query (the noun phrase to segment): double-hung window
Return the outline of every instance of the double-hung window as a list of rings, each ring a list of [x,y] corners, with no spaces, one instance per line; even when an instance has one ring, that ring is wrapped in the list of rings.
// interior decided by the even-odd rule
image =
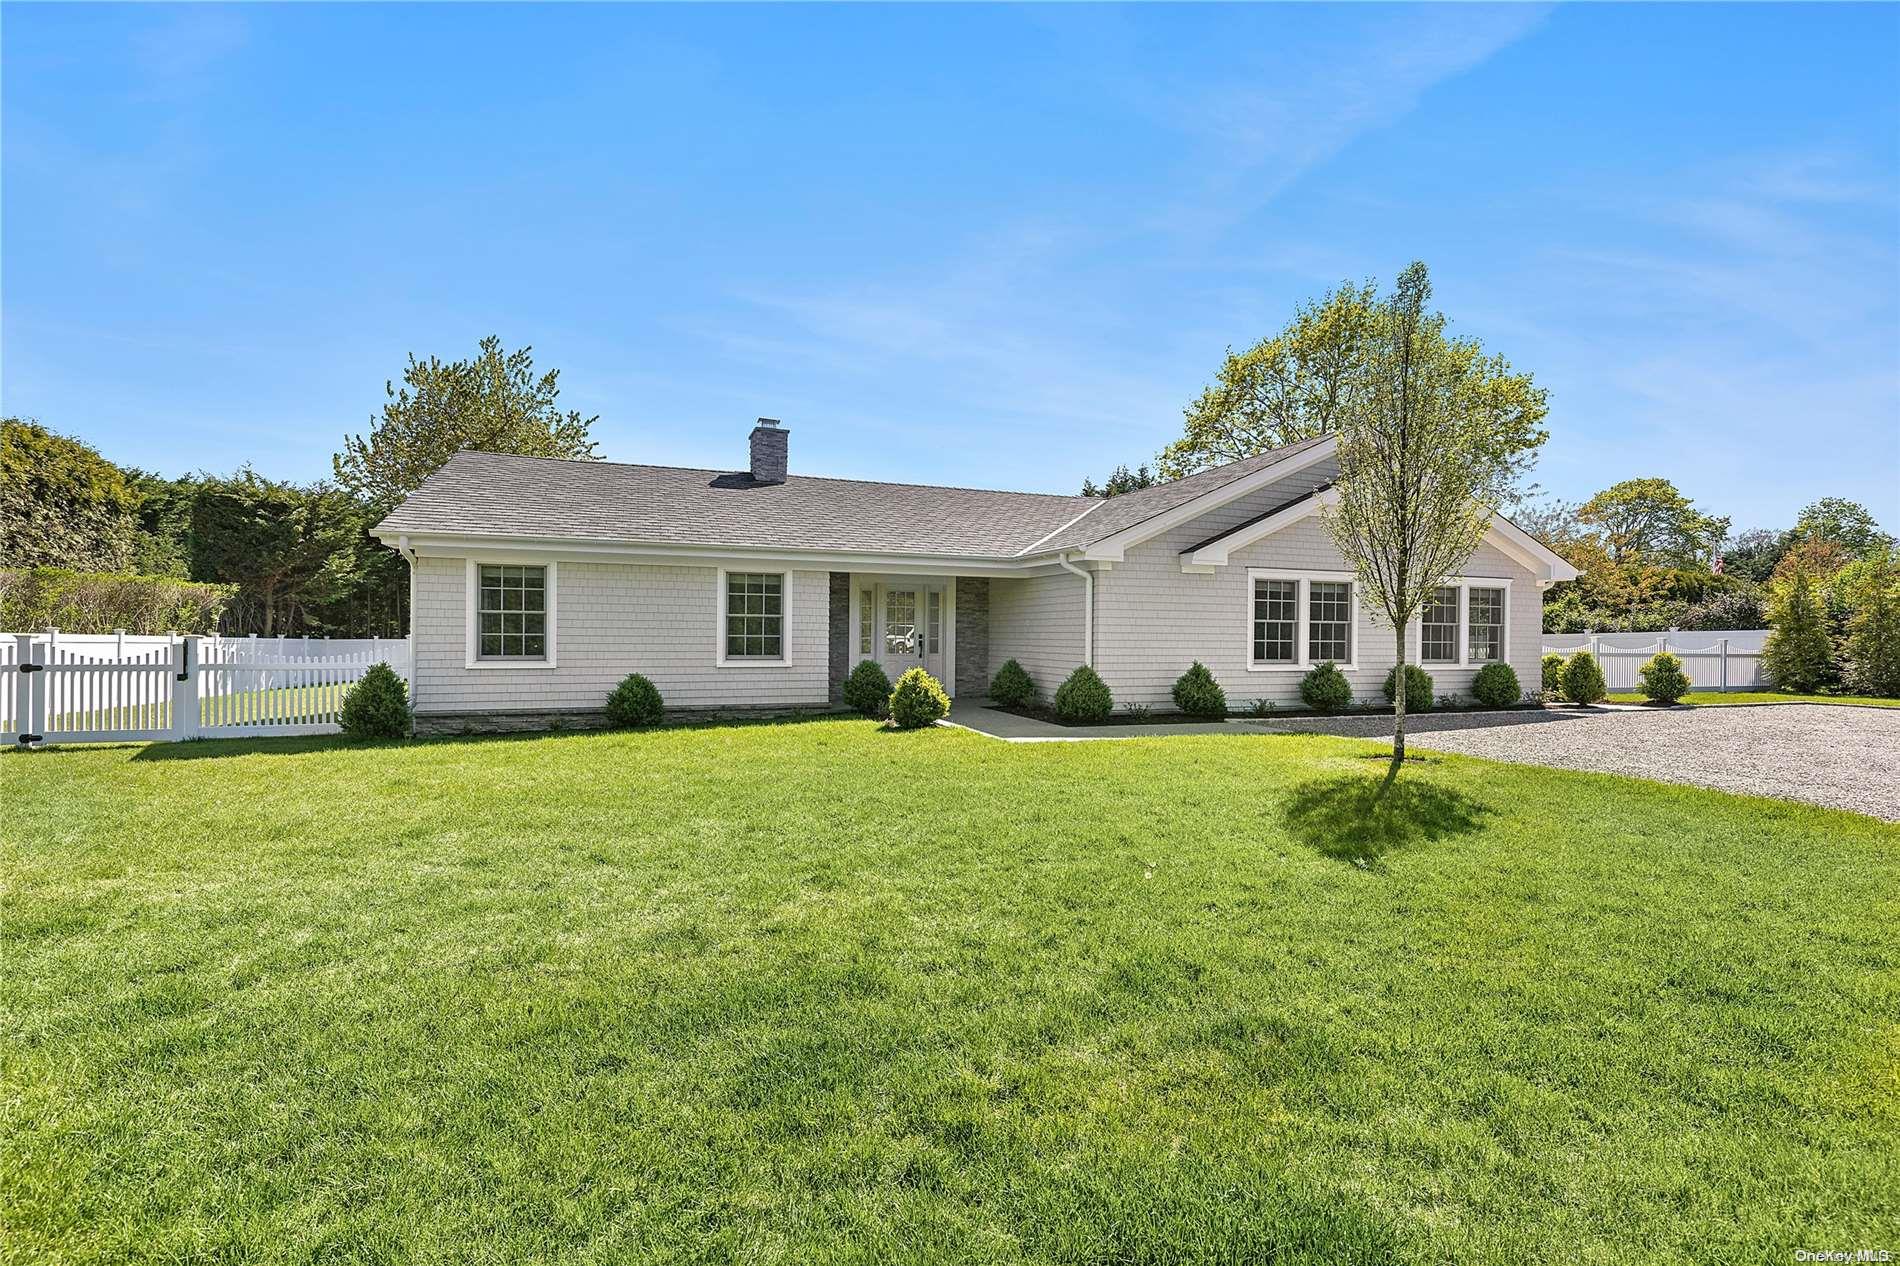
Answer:
[[[1426,664],[1457,664],[1459,657],[1460,589],[1454,585],[1435,588],[1424,605],[1421,614],[1420,659]]]
[[[1468,662],[1475,664],[1495,662],[1504,659],[1505,589],[1473,586],[1467,589]]]
[[[539,662],[548,658],[548,601],[547,568],[540,566],[481,564],[477,567],[479,585],[476,605],[477,627],[477,659],[484,661],[526,660]]]
[[[1349,573],[1277,573],[1259,568],[1249,571],[1249,667],[1256,670],[1305,668],[1328,660],[1351,668],[1357,641],[1357,588]]]
[[[723,661],[766,663],[783,661],[785,644],[785,602],[786,576],[782,573],[736,572],[724,572]]]
[[[1340,581],[1311,581],[1309,586],[1308,661],[1315,663],[1330,661],[1343,663],[1351,661],[1352,619],[1352,583]]]

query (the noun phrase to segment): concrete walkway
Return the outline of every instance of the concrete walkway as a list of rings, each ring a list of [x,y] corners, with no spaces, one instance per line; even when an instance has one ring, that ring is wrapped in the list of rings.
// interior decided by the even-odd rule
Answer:
[[[1243,721],[1180,722],[1161,724],[1129,724],[1070,727],[998,710],[987,705],[987,700],[957,699],[943,724],[964,728],[1008,742],[1062,742],[1136,739],[1186,735],[1264,733],[1260,725]]]

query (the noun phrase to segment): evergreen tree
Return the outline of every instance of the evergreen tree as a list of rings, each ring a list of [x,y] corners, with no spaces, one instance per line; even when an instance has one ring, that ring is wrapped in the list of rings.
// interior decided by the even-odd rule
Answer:
[[[1833,652],[1820,603],[1816,600],[1807,571],[1798,571],[1772,614],[1772,630],[1761,653],[1762,667],[1777,689],[1808,694],[1832,682],[1834,674]]]
[[[1896,572],[1891,554],[1883,551],[1874,558],[1861,602],[1849,623],[1847,650],[1851,685],[1859,692],[1886,697],[1900,697],[1900,593],[1896,593]]]

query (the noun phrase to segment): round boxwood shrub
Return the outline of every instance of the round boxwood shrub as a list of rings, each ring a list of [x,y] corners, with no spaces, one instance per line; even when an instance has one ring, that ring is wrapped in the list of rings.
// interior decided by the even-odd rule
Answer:
[[[892,693],[892,684],[886,672],[876,661],[866,659],[860,662],[848,676],[842,688],[842,698],[845,703],[868,718],[881,719],[887,715],[889,700]]]
[[[340,707],[339,722],[345,736],[358,740],[403,738],[409,734],[412,718],[405,683],[387,663],[380,662],[371,666],[362,678],[349,688]]]
[[[1510,706],[1520,702],[1522,695],[1520,684],[1513,668],[1506,663],[1494,663],[1485,666],[1476,673],[1472,685],[1472,693],[1479,703],[1487,707],[1498,708]]]
[[[1579,650],[1569,657],[1563,667],[1560,684],[1564,698],[1577,704],[1593,704],[1600,701],[1606,696],[1607,690],[1603,673],[1595,657],[1588,650]]]
[[[1226,716],[1227,708],[1224,692],[1211,673],[1201,662],[1195,661],[1172,686],[1172,699],[1181,712],[1195,716],[1219,718]]]
[[[1005,662],[994,675],[990,684],[989,695],[992,702],[1003,707],[1021,707],[1033,702],[1036,696],[1036,688],[1031,677],[1013,657]]]
[[[1561,654],[1553,652],[1543,655],[1541,662],[1542,689],[1545,694],[1554,697],[1561,695],[1562,689],[1561,681],[1565,660]]]
[[[1053,702],[1055,712],[1064,719],[1099,722],[1108,718],[1113,710],[1113,699],[1109,689],[1091,667],[1083,665],[1074,670],[1056,691]]]
[[[624,678],[609,695],[606,705],[607,720],[616,728],[639,728],[659,724],[663,714],[663,703],[660,691],[644,676],[635,672]]]
[[[946,715],[949,709],[949,700],[940,683],[921,667],[908,669],[900,676],[888,699],[888,709],[891,720],[900,729],[920,728],[932,724]]]
[[[1407,664],[1406,669],[1406,686],[1405,705],[1407,713],[1421,713],[1430,710],[1434,701],[1433,680],[1429,673],[1417,665]],[[1396,701],[1397,666],[1388,673],[1383,689],[1388,704]]]
[[[1306,706],[1318,712],[1327,713],[1340,711],[1350,706],[1353,697],[1350,683],[1333,662],[1329,660],[1313,668],[1300,682],[1300,695]]]
[[[1639,670],[1640,685],[1644,695],[1652,701],[1672,705],[1688,692],[1692,683],[1677,656],[1665,651],[1657,654],[1643,664]]]

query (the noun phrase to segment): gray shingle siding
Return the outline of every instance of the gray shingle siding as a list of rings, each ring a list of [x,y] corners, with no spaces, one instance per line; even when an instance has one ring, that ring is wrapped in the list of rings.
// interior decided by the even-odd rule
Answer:
[[[1072,670],[1083,662],[1082,620],[1084,608],[1083,581],[1077,576],[1063,573],[1028,578],[992,579],[990,587],[991,620],[989,654],[996,667],[1013,657],[1027,670],[1045,701]]]
[[[717,568],[562,561],[557,572],[556,668],[466,668],[466,563],[462,558],[418,559],[414,621],[418,712],[600,709],[612,687],[629,672],[642,672],[654,682],[669,705],[732,708],[825,706],[828,688],[829,573],[821,571],[794,571],[788,619],[788,662],[785,666],[720,668],[716,664]]]

